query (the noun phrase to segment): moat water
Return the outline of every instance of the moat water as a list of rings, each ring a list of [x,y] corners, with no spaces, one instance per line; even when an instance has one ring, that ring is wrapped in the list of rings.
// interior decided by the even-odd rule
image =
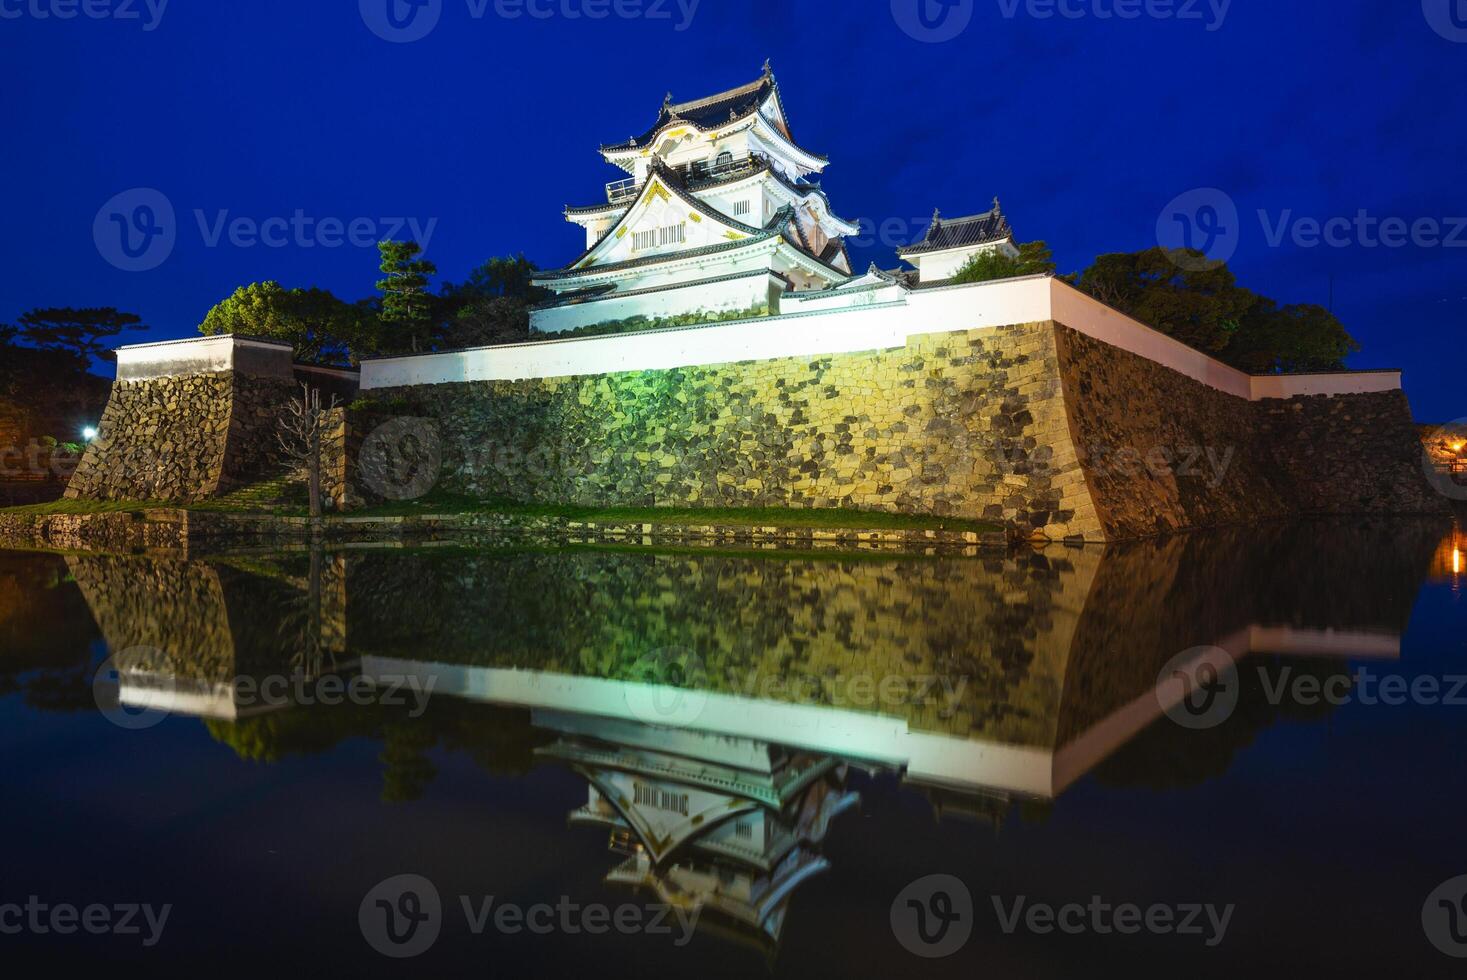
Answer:
[[[1299,524],[1198,534],[1110,548],[1052,548],[1002,559],[852,558],[591,550],[493,551],[447,545],[121,556],[0,553],[0,956],[155,976],[324,972],[343,975],[732,977],[903,976],[1070,977],[1105,965],[1137,975],[1458,976],[1467,950],[1467,764],[1467,536],[1448,523]]]

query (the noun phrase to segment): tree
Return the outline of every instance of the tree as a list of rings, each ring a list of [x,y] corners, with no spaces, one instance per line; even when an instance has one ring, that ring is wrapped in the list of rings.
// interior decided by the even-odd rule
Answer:
[[[111,354],[109,341],[125,330],[147,330],[139,316],[109,307],[96,308],[47,308],[31,310],[18,318],[20,336],[30,345],[45,350],[62,351],[71,354],[84,363],[89,363],[92,358],[109,359]]]
[[[300,398],[292,400],[278,423],[277,439],[284,454],[306,476],[309,500],[309,512],[312,519],[319,519],[322,515],[322,451],[325,431],[330,421],[330,414],[339,407],[335,396],[323,408],[319,390],[303,384]]]
[[[998,248],[987,249],[976,254],[948,280],[953,284],[962,284],[991,281],[1030,275],[1052,274],[1056,269],[1051,250],[1044,241],[1034,241],[1017,245],[1018,255],[1013,257]]]
[[[64,442],[79,437],[82,425],[94,422],[108,396],[109,382],[89,371],[92,356],[109,355],[99,340],[112,325],[138,321],[132,314],[121,314],[111,308],[91,310],[34,310],[19,318],[24,327],[0,323],[0,414],[19,424],[21,435],[58,438]]]
[[[304,361],[330,363],[355,363],[363,356],[376,350],[374,316],[359,304],[349,304],[325,290],[313,288],[287,290],[277,282],[266,281],[241,287],[209,311],[198,328],[204,335],[237,334],[288,342],[295,348],[295,358]]]
[[[1258,297],[1237,285],[1232,273],[1225,264],[1176,263],[1165,249],[1156,247],[1141,252],[1100,255],[1091,266],[1070,279],[1078,288],[1105,303],[1199,350],[1217,355],[1227,348],[1243,317]]]
[[[378,245],[381,256],[380,270],[387,276],[376,284],[381,294],[381,319],[384,327],[383,340],[386,347],[397,348],[405,346],[414,353],[432,346],[436,299],[427,291],[429,277],[436,274],[436,267],[432,262],[418,258],[422,250],[416,242],[383,241]]]
[[[1316,305],[1279,306],[1275,301],[1240,286],[1225,263],[1207,261],[1199,252],[1188,250],[1181,256],[1158,247],[1139,252],[1101,255],[1088,269],[1068,278],[1077,288],[1168,335],[1250,373],[1342,369],[1347,355],[1360,347],[1336,317]]]
[[[1292,305],[1280,307],[1271,299],[1259,296],[1257,301],[1243,318],[1223,356],[1229,363],[1249,373],[1258,374],[1342,370],[1349,354],[1361,348],[1335,316],[1323,307],[1311,304]]]
[[[460,287],[446,285],[443,291],[446,296],[456,291],[461,294],[471,294],[482,297],[508,297],[534,301],[543,297],[547,291],[533,285],[533,279],[538,267],[521,253],[515,256],[492,257],[471,272],[465,284]]]
[[[463,285],[445,284],[440,295],[440,331],[444,344],[451,348],[463,348],[529,340],[529,312],[534,303],[548,295],[548,291],[532,285],[537,267],[522,255],[491,258],[470,273],[468,280]]]
[[[443,341],[448,348],[457,349],[528,341],[530,337],[530,304],[519,298],[498,296],[474,298],[459,308],[444,322]]]

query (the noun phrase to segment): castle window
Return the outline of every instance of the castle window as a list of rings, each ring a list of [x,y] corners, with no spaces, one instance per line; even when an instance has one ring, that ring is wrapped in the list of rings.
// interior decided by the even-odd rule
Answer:
[[[737,215],[749,214],[751,208],[751,202],[747,200],[742,200],[734,202],[732,214]]]
[[[689,809],[689,798],[687,794],[677,794],[659,788],[638,783],[634,785],[634,800],[637,805],[653,807],[687,816]]]
[[[686,241],[686,222],[681,222],[675,225],[665,226],[660,228],[634,232],[633,237],[633,250],[639,250],[672,244],[680,244]]]

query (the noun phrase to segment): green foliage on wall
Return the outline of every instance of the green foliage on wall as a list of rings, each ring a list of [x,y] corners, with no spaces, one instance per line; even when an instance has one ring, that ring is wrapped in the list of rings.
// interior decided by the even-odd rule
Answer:
[[[1056,269],[1051,250],[1045,241],[1035,241],[1018,245],[1018,256],[1012,256],[996,248],[986,250],[975,255],[948,280],[953,284],[964,284],[999,280],[1024,276],[1052,274]]]
[[[1225,263],[1210,261],[1199,252],[1184,250],[1172,252],[1156,247],[1138,252],[1101,255],[1086,269],[1067,278],[1078,288],[1105,303],[1193,347],[1252,374],[1344,369],[1346,356],[1360,348],[1337,318],[1326,309],[1312,304],[1282,305],[1237,284],[1236,278]]]
[[[640,315],[589,325],[575,329],[548,334],[535,334],[536,339],[598,336],[646,331],[696,325],[702,325],[763,317],[769,315],[769,307],[765,304],[757,304],[746,308],[726,311],[699,311],[660,317],[648,317]]]

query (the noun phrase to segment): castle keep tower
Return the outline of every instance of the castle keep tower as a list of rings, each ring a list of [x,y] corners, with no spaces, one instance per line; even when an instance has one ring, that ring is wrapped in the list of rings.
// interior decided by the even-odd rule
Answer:
[[[749,84],[699,99],[675,103],[669,95],[650,130],[625,142],[600,148],[604,159],[630,175],[606,186],[606,203],[566,208],[566,219],[585,228],[587,251],[563,269],[543,273],[535,280],[557,296],[532,314],[532,328],[541,333],[557,333],[589,327],[657,327],[778,314],[782,294],[823,289],[850,280],[852,268],[842,239],[858,231],[856,224],[838,217],[815,180],[829,161],[795,143],[775,76],[767,63],[761,77]]]

